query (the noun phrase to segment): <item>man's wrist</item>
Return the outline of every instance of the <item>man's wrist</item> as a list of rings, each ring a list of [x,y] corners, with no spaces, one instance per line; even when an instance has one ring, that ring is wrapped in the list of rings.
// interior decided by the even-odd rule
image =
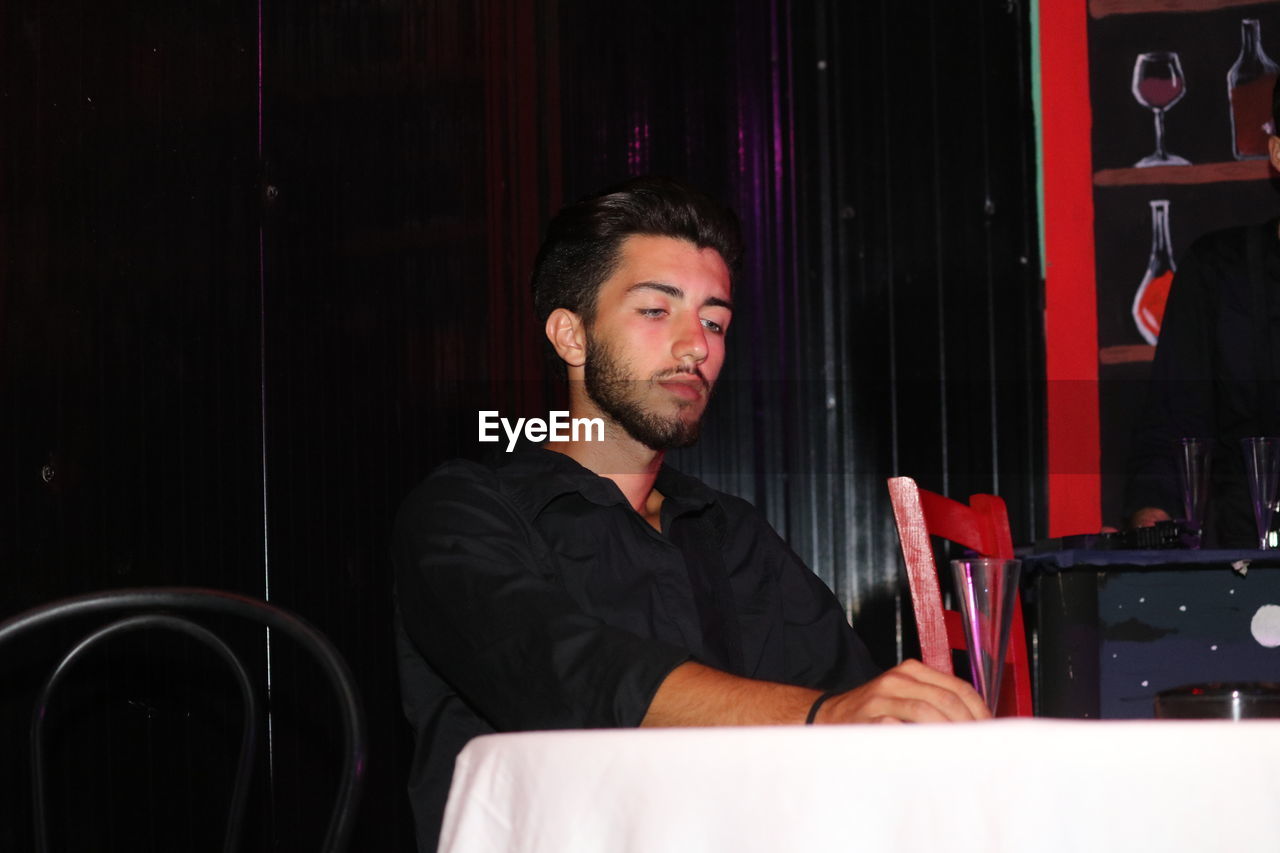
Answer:
[[[840,694],[841,691],[827,691],[817,696],[814,700],[810,707],[805,721],[805,725],[811,725],[815,723],[818,714],[821,708],[826,701]]]

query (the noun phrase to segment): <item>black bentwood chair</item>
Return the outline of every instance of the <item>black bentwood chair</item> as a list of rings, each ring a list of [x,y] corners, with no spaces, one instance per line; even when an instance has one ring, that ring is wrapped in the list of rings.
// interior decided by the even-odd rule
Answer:
[[[300,617],[262,601],[227,592],[200,588],[164,587],[97,592],[42,605],[0,623],[0,655],[6,642],[56,624],[83,617],[118,618],[84,636],[60,661],[38,695],[31,722],[30,738],[31,780],[36,848],[41,853],[49,850],[46,813],[46,768],[43,724],[52,694],[79,658],[102,641],[141,629],[158,629],[181,633],[207,646],[230,669],[239,686],[244,706],[242,735],[223,849],[228,853],[237,850],[257,745],[259,713],[256,694],[243,664],[226,643],[207,628],[186,617],[197,614],[216,619],[227,616],[252,621],[292,638],[318,662],[336,695],[344,731],[343,762],[338,789],[322,849],[327,853],[337,853],[346,849],[358,803],[366,759],[364,714],[347,664],[326,637]]]

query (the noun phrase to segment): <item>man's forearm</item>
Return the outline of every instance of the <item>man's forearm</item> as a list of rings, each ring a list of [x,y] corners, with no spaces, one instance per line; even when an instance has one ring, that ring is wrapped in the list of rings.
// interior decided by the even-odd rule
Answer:
[[[738,677],[691,661],[674,668],[658,689],[640,725],[653,726],[770,725],[804,723],[815,700],[822,694],[819,690]],[[938,673],[916,660],[907,660],[871,681],[826,700],[817,714],[814,723],[907,722],[933,722],[984,719],[991,715],[972,687],[949,674]]]
[[[775,725],[803,723],[813,702],[820,694],[818,690],[739,677],[693,662],[685,662],[672,671],[659,687],[640,725],[647,726]]]

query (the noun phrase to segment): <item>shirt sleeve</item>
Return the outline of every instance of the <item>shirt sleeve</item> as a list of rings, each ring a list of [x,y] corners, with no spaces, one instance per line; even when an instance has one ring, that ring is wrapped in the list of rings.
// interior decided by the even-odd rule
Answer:
[[[847,690],[865,683],[880,674],[865,645],[851,625],[843,608],[827,585],[783,543],[779,542],[786,552],[780,580],[784,612],[785,643],[791,671],[788,675],[791,682],[828,690]]]
[[[1176,518],[1183,514],[1181,491],[1178,479],[1176,447],[1180,437],[1211,437],[1215,434],[1212,371],[1212,334],[1217,307],[1210,281],[1207,244],[1201,240],[1186,254],[1171,286],[1143,406],[1139,413],[1131,443],[1124,503],[1126,516],[1144,507],[1159,507]]]
[[[738,602],[750,677],[825,690],[846,690],[870,680],[882,672],[847,619],[846,612],[829,588],[782,539],[754,507],[737,497],[721,496],[729,518],[724,544],[731,583]]]
[[[403,503],[394,527],[393,546],[398,602],[410,642],[437,673],[474,709],[499,730],[638,726],[660,684],[689,654],[681,648],[636,636],[584,613],[544,570],[549,556],[540,536],[501,492],[493,473],[468,463],[452,463],[437,471]]]

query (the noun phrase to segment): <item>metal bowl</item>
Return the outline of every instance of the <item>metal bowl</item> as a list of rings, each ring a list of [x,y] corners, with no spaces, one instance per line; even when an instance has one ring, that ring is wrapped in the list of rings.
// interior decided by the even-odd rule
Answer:
[[[1217,682],[1179,686],[1159,692],[1155,700],[1155,717],[1165,719],[1215,719],[1238,720],[1252,718],[1280,718],[1280,683],[1258,682]]]

